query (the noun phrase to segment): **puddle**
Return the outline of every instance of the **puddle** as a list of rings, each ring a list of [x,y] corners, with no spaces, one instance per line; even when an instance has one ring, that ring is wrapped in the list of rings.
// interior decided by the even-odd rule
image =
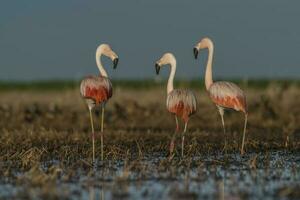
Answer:
[[[77,169],[72,166],[72,174],[68,170],[68,166],[61,167],[59,161],[56,160],[45,162],[35,171],[31,169],[25,172],[16,169],[11,172],[12,176],[0,177],[0,199],[17,198],[42,199],[51,199],[55,198],[66,199],[168,199],[275,199],[300,198],[300,178],[299,174],[300,164],[300,153],[290,153],[282,151],[275,151],[267,154],[252,153],[242,157],[238,154],[230,154],[224,157],[221,153],[213,155],[209,155],[198,157],[184,161],[176,161],[169,163],[164,157],[156,155],[148,156],[144,159],[131,161],[122,161],[116,162],[110,161],[103,166],[98,161],[98,165],[95,169],[78,167]]]

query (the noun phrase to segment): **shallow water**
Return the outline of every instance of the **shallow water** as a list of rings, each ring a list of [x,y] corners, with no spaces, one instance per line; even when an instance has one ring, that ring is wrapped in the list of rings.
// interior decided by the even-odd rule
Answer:
[[[102,165],[99,161],[95,169],[78,167],[69,179],[64,178],[68,172],[68,168],[61,167],[59,161],[51,161],[41,164],[38,171],[32,171],[13,170],[12,175],[0,177],[0,199],[12,198],[51,199],[55,198],[66,199],[174,199],[268,199],[276,198],[281,199],[300,198],[300,177],[299,173],[300,165],[300,153],[296,152],[274,151],[269,153],[251,153],[242,157],[238,154],[229,154],[226,156],[222,153],[207,155],[191,159],[180,161],[180,159],[170,162],[160,155],[154,155],[141,159],[129,161],[110,161]],[[50,178],[54,173],[49,172],[49,167],[54,167],[60,175]],[[47,178],[44,182],[43,176]],[[40,177],[37,182],[36,177]]]

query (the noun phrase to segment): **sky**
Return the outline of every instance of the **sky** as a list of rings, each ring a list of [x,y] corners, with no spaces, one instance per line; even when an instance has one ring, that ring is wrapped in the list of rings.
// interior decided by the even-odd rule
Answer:
[[[249,1],[231,0],[122,0],[54,0],[49,1],[41,0],[3,0],[0,4],[0,80],[10,81],[19,80],[80,79],[86,75],[99,73],[95,60],[95,49],[102,43],[108,43],[119,56],[119,64],[117,69],[113,71],[111,61],[106,58],[101,59],[111,79],[150,79],[156,77],[154,66],[155,62],[164,52],[172,52],[177,60],[177,66],[176,79],[188,79],[203,78],[207,56],[207,51],[201,51],[198,60],[194,60],[192,51],[195,44],[202,38],[208,36],[213,40],[215,48],[213,66],[213,76],[217,78],[239,78],[243,79],[260,78],[287,78],[300,79],[300,28],[299,24],[300,14],[300,1],[294,0],[253,0]],[[169,69],[162,69],[162,77],[168,77]]]

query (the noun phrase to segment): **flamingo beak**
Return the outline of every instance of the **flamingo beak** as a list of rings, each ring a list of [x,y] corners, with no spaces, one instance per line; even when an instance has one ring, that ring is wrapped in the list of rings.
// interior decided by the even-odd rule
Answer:
[[[160,70],[160,65],[156,63],[155,66],[157,76],[158,75]]]
[[[197,48],[194,48],[193,51],[195,59],[197,59],[198,55],[198,51],[199,52]]]
[[[116,69],[118,62],[119,59],[117,58],[116,57],[113,61],[113,69]]]

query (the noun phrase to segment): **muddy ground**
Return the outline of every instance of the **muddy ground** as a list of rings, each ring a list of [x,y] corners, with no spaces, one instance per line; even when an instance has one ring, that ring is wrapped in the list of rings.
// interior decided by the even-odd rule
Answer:
[[[114,84],[114,96],[106,105],[104,139],[104,161],[100,161],[100,139],[98,130],[96,134],[96,163],[93,167],[91,162],[92,156],[91,135],[88,110],[76,87],[62,90],[32,89],[18,89],[0,90],[0,199],[161,199],[282,199],[300,199],[300,193],[300,89],[299,84],[284,84],[270,83],[265,87],[260,88],[249,85],[242,87],[246,92],[249,111],[249,120],[246,138],[246,155],[240,156],[239,149],[242,137],[243,114],[228,110],[225,115],[228,143],[227,153],[223,151],[224,137],[220,117],[215,106],[210,101],[203,88],[192,87],[197,97],[197,113],[191,117],[186,135],[185,158],[180,158],[180,137],[177,138],[176,154],[172,161],[168,159],[168,150],[170,139],[175,129],[175,118],[168,113],[165,106],[167,89],[163,86],[149,87],[130,87]],[[94,115],[95,128],[99,130],[99,108]]]

